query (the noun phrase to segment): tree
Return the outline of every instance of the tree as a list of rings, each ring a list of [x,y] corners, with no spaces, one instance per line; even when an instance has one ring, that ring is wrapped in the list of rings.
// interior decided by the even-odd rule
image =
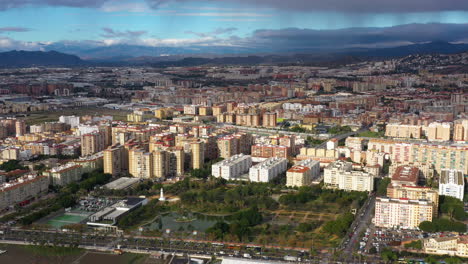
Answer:
[[[417,241],[413,241],[404,245],[405,248],[411,248],[419,250],[421,250],[423,246],[421,240],[415,240]]]
[[[461,264],[462,262],[459,258],[455,257],[448,257],[450,258],[445,258],[444,261],[448,264]]]
[[[428,264],[435,264],[439,262],[432,256],[429,256],[425,258],[424,261]]]
[[[389,263],[390,263],[397,260],[398,258],[397,254],[389,249],[384,249],[381,253],[381,257],[384,262]]]
[[[376,190],[376,195],[379,196],[386,196],[387,194],[387,188],[391,181],[391,178],[387,178],[380,179],[377,181],[376,182],[377,187]]]

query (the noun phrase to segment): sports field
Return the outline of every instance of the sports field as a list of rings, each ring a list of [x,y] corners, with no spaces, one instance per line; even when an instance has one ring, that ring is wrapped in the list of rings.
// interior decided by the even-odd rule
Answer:
[[[74,224],[78,223],[87,218],[87,216],[86,215],[68,214],[65,214],[58,216],[48,221],[47,224],[55,228],[59,229],[63,226],[67,225]]]

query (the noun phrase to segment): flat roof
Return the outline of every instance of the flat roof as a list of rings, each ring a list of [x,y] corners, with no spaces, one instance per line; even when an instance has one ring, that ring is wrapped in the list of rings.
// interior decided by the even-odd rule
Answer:
[[[404,181],[413,183],[417,183],[419,174],[419,169],[415,167],[409,166],[401,166],[397,168],[395,172],[392,176],[392,181]]]

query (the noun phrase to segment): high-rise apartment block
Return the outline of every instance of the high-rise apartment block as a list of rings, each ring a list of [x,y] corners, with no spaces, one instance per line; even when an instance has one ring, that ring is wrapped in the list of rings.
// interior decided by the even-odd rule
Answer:
[[[443,169],[441,172],[439,182],[439,194],[453,197],[463,201],[465,185],[463,172],[459,170],[447,169]]]
[[[193,142],[190,144],[191,148],[191,154],[192,168],[195,169],[199,169],[203,168],[204,162],[204,158],[205,160],[204,154],[205,150],[204,149],[205,145],[204,142],[200,141],[195,141],[197,142]]]
[[[413,229],[418,228],[419,224],[424,221],[432,221],[434,207],[432,203],[426,200],[411,200],[407,198],[394,199],[383,197],[377,197],[376,199],[374,225],[378,227],[392,228]]]
[[[277,125],[277,114],[274,112],[270,112],[268,113],[264,113],[262,116],[262,126],[265,127],[276,127]]]
[[[468,119],[463,119],[465,120],[461,120],[457,123],[455,123],[454,130],[454,135],[453,140],[459,142],[468,142]]]
[[[24,120],[16,120],[15,124],[15,128],[16,134],[17,137],[22,136],[26,134],[26,124]]]
[[[439,193],[435,190],[429,187],[417,186],[405,186],[407,185],[399,186],[394,186],[390,184],[387,189],[387,195],[389,198],[400,199],[400,198],[412,200],[425,200],[431,202],[433,206],[433,211],[435,217],[438,213],[439,197]]]
[[[88,134],[82,135],[81,138],[81,155],[84,156],[91,155],[95,153],[99,152],[105,149],[105,133],[101,131],[99,132],[95,132]]]
[[[103,151],[104,155],[104,173],[113,174],[111,175],[116,176],[124,172],[125,168],[127,168],[126,164],[128,164],[128,156],[126,160],[125,155],[125,150],[124,146],[119,144],[114,144],[116,145],[111,146]]]

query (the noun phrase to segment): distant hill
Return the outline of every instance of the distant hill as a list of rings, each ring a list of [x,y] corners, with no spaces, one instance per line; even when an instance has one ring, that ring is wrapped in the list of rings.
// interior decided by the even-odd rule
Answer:
[[[459,53],[463,52],[468,51],[468,44],[454,44],[446,42],[440,41],[436,41],[428,43],[409,45],[389,48],[371,49],[352,50],[342,51],[338,54],[345,54],[354,56],[375,57],[379,58],[386,57],[390,58],[399,57],[404,57],[404,56],[420,54],[420,55],[429,54],[448,54]]]
[[[0,53],[0,67],[21,67],[44,66],[66,66],[64,67],[78,66],[86,64],[85,61],[81,60],[78,56],[66,54],[54,51],[43,52],[41,51],[15,51],[3,52]]]

